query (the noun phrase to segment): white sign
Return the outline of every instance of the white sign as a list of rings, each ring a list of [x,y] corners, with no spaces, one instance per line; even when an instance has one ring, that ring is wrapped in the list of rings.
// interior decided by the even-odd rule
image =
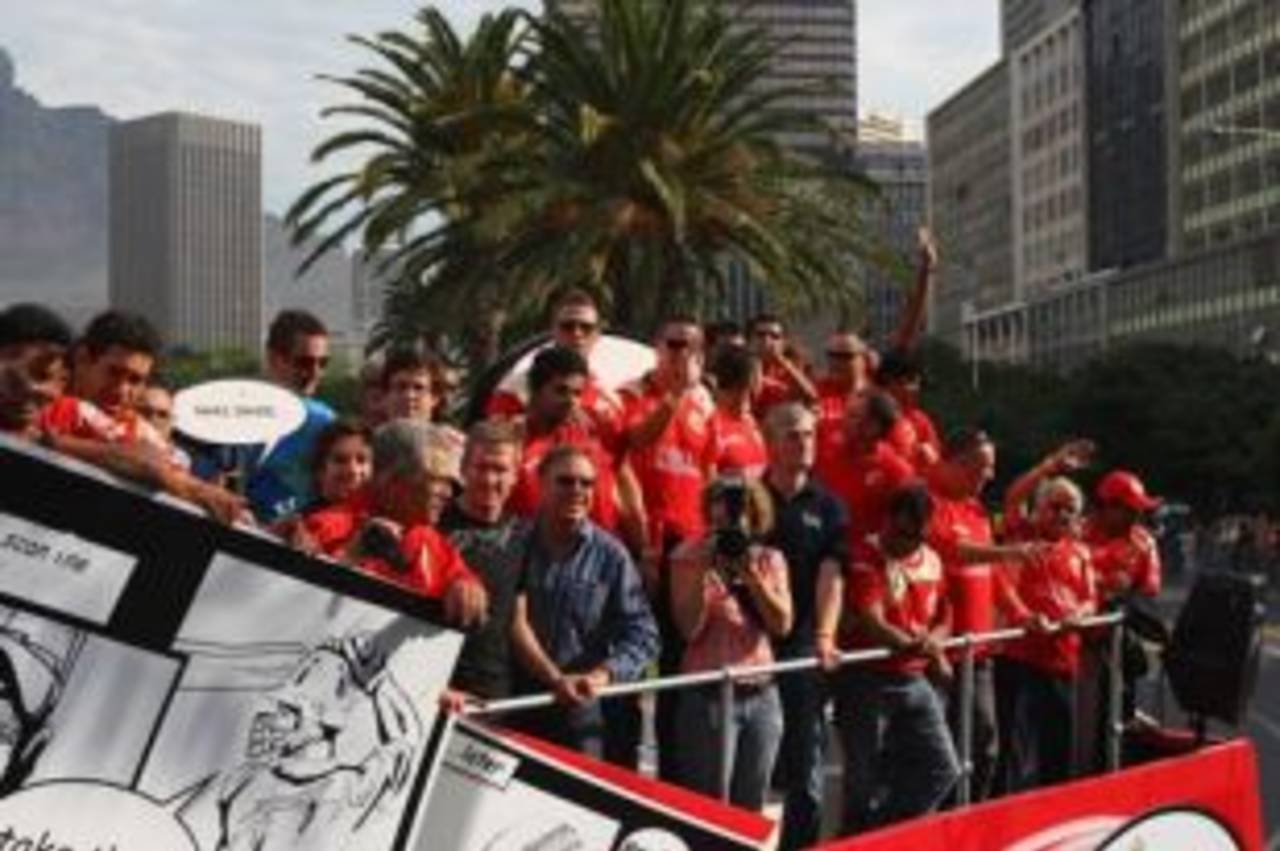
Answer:
[[[72,534],[56,531],[0,511],[0,592],[28,600],[101,624],[107,622],[133,571],[136,561],[133,557],[85,540]]]
[[[193,386],[177,393],[174,402],[175,427],[186,435],[204,442],[221,445],[248,445],[267,444],[267,452],[280,439],[298,429],[306,418],[305,406],[299,397],[285,389],[266,382],[253,380],[220,380]]]

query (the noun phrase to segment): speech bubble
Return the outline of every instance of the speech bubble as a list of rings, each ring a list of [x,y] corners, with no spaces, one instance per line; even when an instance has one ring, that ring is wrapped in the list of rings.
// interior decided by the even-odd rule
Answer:
[[[175,427],[184,434],[204,442],[219,445],[267,445],[266,455],[277,441],[299,428],[306,419],[305,406],[300,398],[288,390],[263,381],[234,379],[208,382],[185,389],[177,393],[174,400]]]
[[[41,784],[20,790],[0,801],[0,849],[50,849],[54,851],[99,851],[113,848],[124,851],[199,851],[197,844],[188,830],[174,815],[159,804],[138,793],[104,784],[87,781],[60,781]]]

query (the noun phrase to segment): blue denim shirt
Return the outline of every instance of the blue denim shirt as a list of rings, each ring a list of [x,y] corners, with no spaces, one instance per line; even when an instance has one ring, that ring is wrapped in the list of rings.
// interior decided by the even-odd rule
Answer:
[[[616,538],[588,521],[583,524],[578,542],[570,554],[557,562],[546,550],[536,529],[532,530],[521,590],[526,596],[529,623],[546,653],[563,671],[585,672],[604,664],[615,682],[637,680],[658,654],[659,634],[646,594],[630,555]]]

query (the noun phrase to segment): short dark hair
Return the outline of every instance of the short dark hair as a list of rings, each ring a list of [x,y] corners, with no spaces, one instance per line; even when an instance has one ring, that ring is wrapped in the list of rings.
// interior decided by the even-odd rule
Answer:
[[[754,372],[758,367],[759,359],[755,354],[737,346],[724,346],[715,353],[710,370],[718,388],[722,390],[737,391],[748,389]]]
[[[898,347],[890,349],[882,354],[876,376],[876,381],[882,385],[901,380],[924,379],[924,366],[917,352]]]
[[[767,312],[762,312],[755,315],[749,320],[747,328],[749,333],[754,333],[761,325],[777,324],[785,330],[785,324],[779,315]]]
[[[953,431],[947,435],[943,450],[943,456],[949,459],[967,455],[976,451],[986,445],[994,445],[994,441],[986,431],[976,426],[964,426]]]
[[[114,346],[132,353],[139,353],[157,359],[163,347],[159,333],[147,319],[137,314],[115,311],[107,311],[96,316],[85,329],[78,343],[90,357],[97,358]]]
[[[270,324],[267,340],[267,348],[276,354],[287,355],[291,353],[297,337],[328,336],[328,330],[321,320],[308,311],[297,309],[286,309],[278,313]]]
[[[924,482],[914,480],[901,485],[890,495],[887,506],[888,517],[906,516],[922,528],[928,523],[933,511],[933,501]]]
[[[567,290],[555,297],[551,305],[551,312],[552,316],[567,307],[588,307],[599,312],[599,305],[595,297],[585,289],[575,287]]]
[[[590,371],[587,361],[578,351],[562,346],[551,346],[540,351],[535,357],[528,373],[528,384],[530,395],[535,394],[555,379],[575,375],[588,376]]]
[[[381,373],[381,383],[384,389],[389,387],[391,381],[395,374],[408,371],[432,373],[433,360],[430,356],[418,349],[406,347],[393,350],[387,354]],[[434,384],[434,375],[432,382]]]
[[[581,446],[574,444],[564,443],[555,446],[543,457],[537,466],[537,474],[539,478],[544,477],[549,470],[566,460],[572,458],[584,458],[596,469],[597,463],[593,455]]]
[[[896,424],[901,415],[900,407],[893,397],[882,391],[871,391],[865,398],[864,415],[877,424],[883,434],[889,433]]]
[[[358,420],[340,419],[330,423],[317,435],[310,459],[311,472],[318,475],[322,469],[328,455],[339,441],[352,437],[359,437],[372,449],[373,431]]]
[[[73,333],[69,325],[54,312],[38,304],[22,303],[10,306],[0,313],[0,349],[15,346],[45,343],[68,347],[72,344]]]
[[[708,347],[714,347],[726,338],[744,334],[742,327],[737,321],[725,319],[707,323],[704,328],[704,334]]]

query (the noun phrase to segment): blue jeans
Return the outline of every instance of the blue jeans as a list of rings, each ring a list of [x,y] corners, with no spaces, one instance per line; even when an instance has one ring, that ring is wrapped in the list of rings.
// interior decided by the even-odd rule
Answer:
[[[940,698],[923,674],[898,674],[851,668],[840,675],[836,698],[837,723],[844,752],[844,808],[842,833],[848,835],[927,813],[939,807],[959,778],[960,766]]]
[[[734,726],[726,755],[730,768],[730,802],[739,807],[759,811],[763,806],[765,794],[782,734],[782,711],[776,686],[771,684],[750,690],[743,688],[736,689],[732,717]],[[680,767],[684,783],[688,788],[713,797],[719,797],[722,776],[721,747],[722,710],[719,687],[692,689],[681,693],[678,712],[681,753]]]
[[[816,845],[821,834],[826,742],[824,708],[828,697],[822,676],[817,671],[807,670],[781,675],[777,681],[784,723],[784,731],[778,757],[784,782],[785,803],[778,851],[796,851]]]

